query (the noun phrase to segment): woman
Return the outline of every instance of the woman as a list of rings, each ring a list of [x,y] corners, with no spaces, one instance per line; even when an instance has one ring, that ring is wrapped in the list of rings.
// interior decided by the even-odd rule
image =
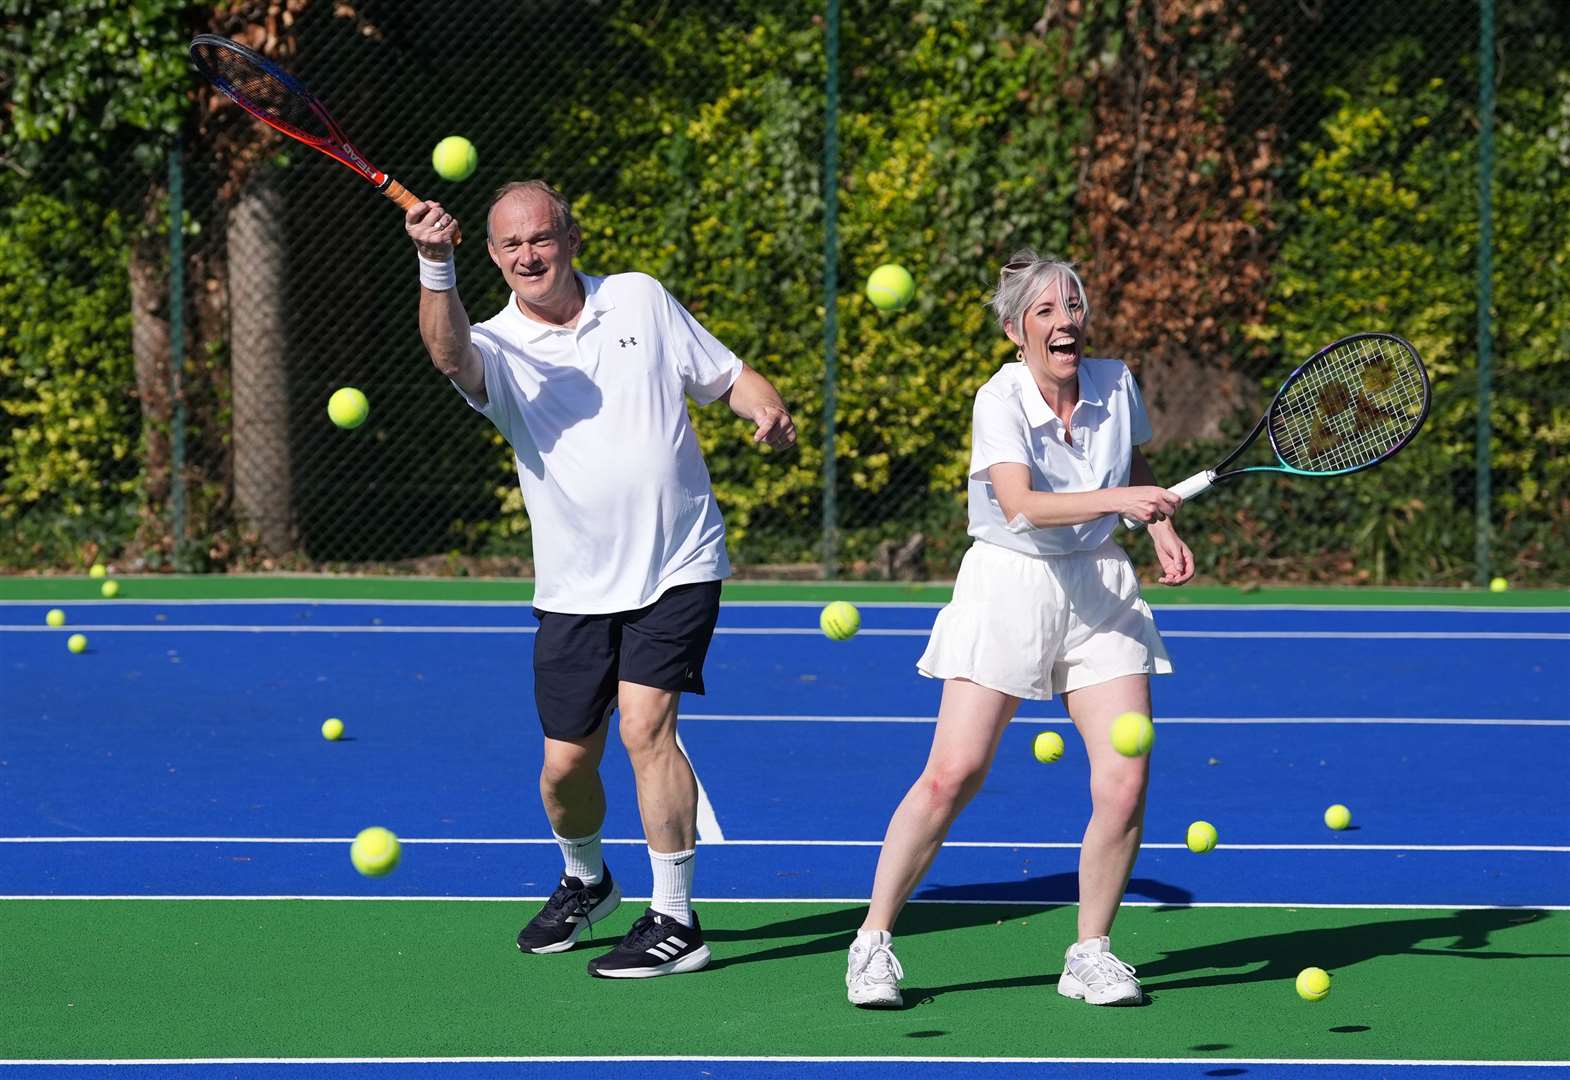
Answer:
[[[1082,357],[1090,305],[1070,264],[1020,251],[1004,266],[989,305],[1017,353],[975,396],[968,531],[975,541],[962,561],[951,602],[940,612],[917,670],[945,683],[927,767],[894,812],[881,851],[868,913],[849,952],[846,984],[852,1004],[895,1008],[902,1004],[891,932],[896,917],[924,875],[958,813],[982,785],[1002,735],[1021,699],[1061,697],[1090,757],[1093,812],[1080,846],[1078,939],[1067,948],[1058,993],[1095,1004],[1137,1004],[1144,999],[1133,969],[1111,953],[1109,935],[1140,843],[1149,757],[1123,757],[1110,744],[1111,723],[1125,710],[1150,714],[1149,676],[1172,668],[1129,559],[1111,539],[1120,515],[1147,523],[1167,585],[1180,585],[1194,576],[1193,555],[1171,524],[1181,498],[1158,486],[1138,447],[1152,435],[1137,385],[1122,361]]]

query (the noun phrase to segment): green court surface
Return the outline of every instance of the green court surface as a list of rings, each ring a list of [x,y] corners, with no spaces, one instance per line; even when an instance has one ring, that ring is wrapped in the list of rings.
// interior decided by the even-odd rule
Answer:
[[[292,576],[198,575],[118,576],[121,599],[202,600],[290,599],[479,602],[526,602],[533,597],[533,581],[519,578],[428,578],[385,576]],[[1497,593],[1475,588],[1435,589],[1363,587],[1239,587],[1192,585],[1181,587],[1145,585],[1144,598],[1155,605],[1189,604],[1523,607],[1570,607],[1570,589],[1518,589]],[[724,599],[730,602],[784,602],[809,603],[842,598],[860,603],[942,603],[948,601],[952,587],[947,583],[731,581],[725,583]],[[96,600],[101,581],[83,576],[0,576],[0,601]]]
[[[716,959],[706,971],[680,977],[618,983],[591,979],[583,965],[624,931],[643,905],[626,903],[585,948],[545,958],[520,954],[512,940],[535,903],[473,901],[187,900],[10,900],[1,907],[0,1058],[431,1057],[450,1055],[962,1055],[1505,1060],[1570,1059],[1570,911],[1127,907],[1118,918],[1118,952],[1138,968],[1151,1004],[1113,1011],[1062,999],[1054,991],[1063,946],[1074,935],[1074,908],[918,903],[905,912],[895,943],[906,970],[906,1009],[890,1013],[855,1010],[843,999],[844,950],[863,909],[840,904],[707,902],[699,906]],[[1293,991],[1296,971],[1313,964],[1332,971],[1329,998],[1308,1004]],[[593,1017],[593,1023],[561,1023],[562,1016]]]

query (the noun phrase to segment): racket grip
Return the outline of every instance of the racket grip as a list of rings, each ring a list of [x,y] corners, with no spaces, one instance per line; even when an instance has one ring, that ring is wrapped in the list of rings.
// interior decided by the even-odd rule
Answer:
[[[1210,469],[1195,474],[1167,489],[1186,501],[1208,489],[1215,482],[1215,475]],[[1123,525],[1130,531],[1138,531],[1145,528],[1145,523],[1128,517],[1122,517]]]
[[[401,208],[406,211],[421,200],[397,181],[388,177],[385,185],[379,189],[385,195]],[[454,232],[454,247],[462,243],[461,229],[455,225]]]

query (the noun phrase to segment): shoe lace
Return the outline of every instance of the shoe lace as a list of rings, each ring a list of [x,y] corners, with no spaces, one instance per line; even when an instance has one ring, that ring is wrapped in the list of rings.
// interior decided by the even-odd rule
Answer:
[[[904,977],[902,966],[889,945],[877,944],[870,947],[865,961],[860,967],[859,978],[880,982],[895,981]]]
[[[546,910],[561,917],[571,914],[579,914],[586,915],[592,908],[591,886],[584,885],[574,888],[563,878],[546,902]]]
[[[640,951],[650,945],[668,935],[668,927],[661,927],[652,914],[646,913],[637,918],[623,939],[623,947]]]
[[[1109,952],[1074,954],[1071,966],[1076,977],[1089,986],[1102,987],[1132,980],[1136,969]]]

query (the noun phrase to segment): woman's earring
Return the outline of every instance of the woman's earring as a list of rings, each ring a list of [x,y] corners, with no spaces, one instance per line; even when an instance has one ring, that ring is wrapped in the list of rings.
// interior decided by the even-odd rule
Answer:
[[[1022,349],[1017,349],[1015,354],[1016,358],[1016,361],[1022,362],[1024,361],[1024,357]]]

